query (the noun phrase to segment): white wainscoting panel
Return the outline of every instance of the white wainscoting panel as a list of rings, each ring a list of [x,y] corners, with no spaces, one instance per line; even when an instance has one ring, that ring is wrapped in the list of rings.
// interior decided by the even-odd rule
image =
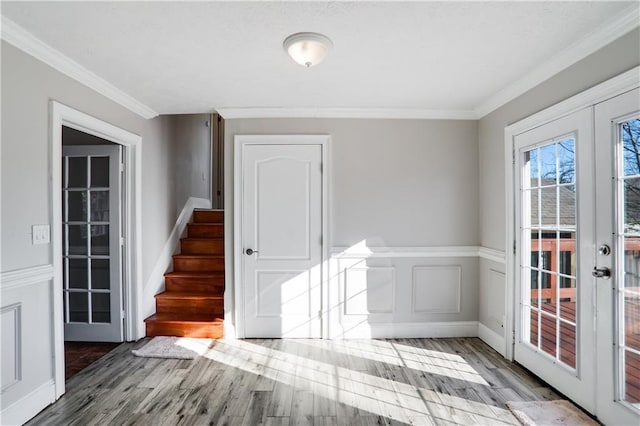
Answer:
[[[8,388],[21,380],[22,373],[21,362],[22,356],[21,341],[21,302],[6,306],[0,307],[0,319],[2,338],[1,365],[1,383],[1,392],[4,393]]]
[[[344,285],[345,315],[367,315],[371,313],[392,313],[394,305],[395,267],[377,267],[355,266],[345,270]]]
[[[412,293],[412,311],[415,313],[460,313],[461,266],[415,266],[413,270]]]
[[[54,356],[53,287],[53,278],[54,270],[52,265],[43,265],[14,271],[4,272],[0,275],[0,326],[3,333],[0,337],[2,350],[2,386],[0,402],[0,424],[6,425],[23,424],[47,405],[55,400],[55,389],[53,361]]]

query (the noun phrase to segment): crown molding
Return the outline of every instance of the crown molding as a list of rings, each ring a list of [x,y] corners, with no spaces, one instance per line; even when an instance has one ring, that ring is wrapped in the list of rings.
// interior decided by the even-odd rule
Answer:
[[[474,120],[478,118],[473,110],[444,110],[422,109],[382,108],[301,108],[267,107],[232,108],[219,107],[214,109],[225,119],[256,118],[339,118],[372,119],[432,119],[455,120]]]
[[[535,68],[523,77],[512,84],[507,86],[489,98],[474,110],[476,119],[480,119],[495,110],[528,91],[548,79],[612,42],[640,26],[640,6],[636,4],[626,9],[619,15],[603,25],[597,28],[590,34],[556,54],[548,61]]]
[[[1,39],[41,61],[62,73],[146,119],[157,117],[158,113],[87,69],[67,56],[42,41],[14,22],[2,15],[2,24]]]

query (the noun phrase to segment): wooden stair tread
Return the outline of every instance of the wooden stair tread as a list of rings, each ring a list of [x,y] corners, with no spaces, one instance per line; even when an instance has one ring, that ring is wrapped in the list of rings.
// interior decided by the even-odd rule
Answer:
[[[216,295],[211,293],[201,292],[174,291],[173,291],[166,291],[155,295],[156,298],[167,299],[208,299],[219,300],[225,297],[221,295]]]
[[[186,277],[189,278],[217,278],[224,277],[224,271],[171,271],[173,272],[168,272],[164,274],[165,277],[169,277],[182,278]]]
[[[209,315],[181,313],[180,314],[174,313],[157,313],[145,319],[145,322],[154,322],[177,323],[191,323],[222,324],[224,319],[214,315]]]
[[[212,258],[219,259],[223,259],[224,255],[199,254],[198,254],[176,254],[172,256],[175,258],[195,259],[199,258],[214,259]]]
[[[216,241],[224,241],[224,237],[203,237],[199,236],[201,237],[185,237],[181,239],[182,241],[199,242],[209,242],[213,240]]]

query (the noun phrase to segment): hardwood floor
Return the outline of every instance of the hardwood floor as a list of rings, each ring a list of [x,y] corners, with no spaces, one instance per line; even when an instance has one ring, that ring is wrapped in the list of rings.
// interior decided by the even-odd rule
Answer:
[[[504,405],[505,401],[561,399],[556,393],[517,365],[508,362],[477,338],[453,339],[333,340],[285,340],[267,339],[215,341],[206,355],[194,360],[168,360],[134,357],[129,351],[146,343],[124,344],[67,381],[67,394],[28,423],[34,425],[115,425],[134,424],[157,425],[301,425],[482,424],[519,424]]]
[[[120,343],[86,342],[64,342],[65,358],[65,378],[67,380],[99,359],[112,350],[117,347]]]

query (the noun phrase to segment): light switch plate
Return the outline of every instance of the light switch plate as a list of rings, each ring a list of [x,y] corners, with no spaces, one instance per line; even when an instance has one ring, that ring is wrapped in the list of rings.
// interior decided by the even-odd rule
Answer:
[[[45,244],[50,244],[50,227],[47,223],[47,225],[32,225],[32,245]]]

